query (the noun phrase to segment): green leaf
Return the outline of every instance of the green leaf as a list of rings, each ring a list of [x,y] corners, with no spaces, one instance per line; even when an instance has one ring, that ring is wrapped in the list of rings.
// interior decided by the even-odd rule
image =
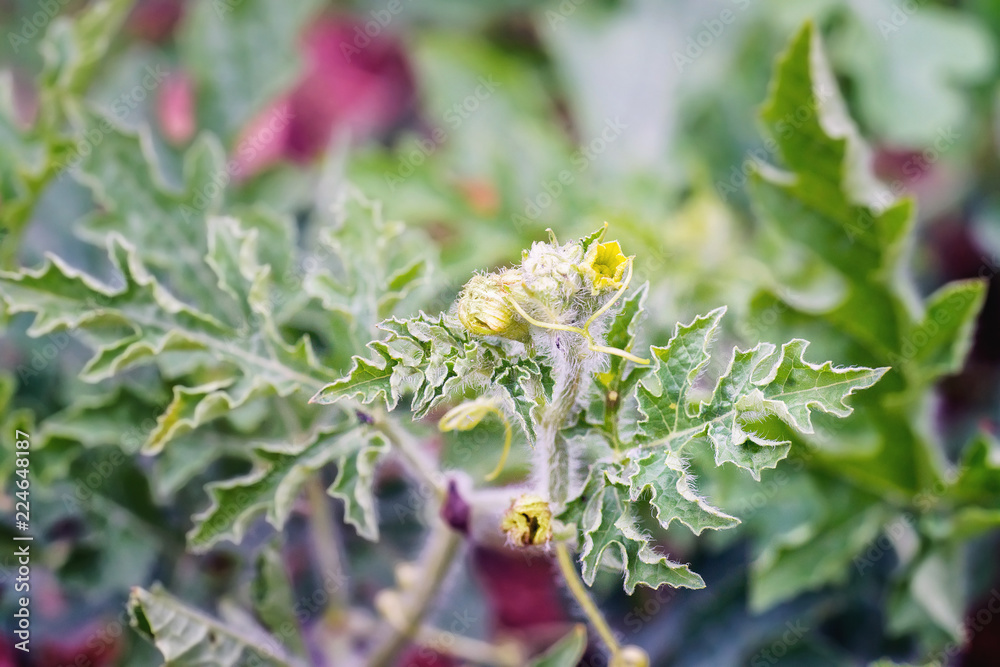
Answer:
[[[889,631],[898,634],[915,633],[928,643],[939,643],[943,641],[960,643],[964,640],[965,603],[965,592],[968,587],[966,550],[956,543],[937,545],[919,558],[909,569],[906,578],[901,579],[886,605],[887,624]]]
[[[962,367],[985,288],[975,280],[944,286],[923,304],[903,262],[903,242],[913,223],[911,202],[898,200],[873,177],[871,153],[847,114],[815,28],[807,24],[779,59],[761,119],[776,145],[783,170],[767,167],[751,178],[754,210],[774,230],[772,262],[780,288],[760,293],[753,301],[752,322],[775,322],[775,331],[809,338],[827,354],[850,364],[893,367],[877,389],[854,400],[858,412],[844,428],[834,428],[829,419],[820,418],[823,438],[789,428],[786,436],[818,452],[821,470],[807,471],[808,479],[836,480],[828,495],[864,488],[882,496],[861,497],[802,527],[801,536],[835,534],[840,541],[819,555],[809,542],[783,543],[771,532],[764,531],[755,538],[764,551],[751,577],[752,595],[760,607],[792,596],[800,590],[846,579],[852,557],[857,559],[875,532],[868,522],[887,503],[896,503],[899,497],[921,498],[928,488],[947,487],[940,438],[926,427],[925,415],[935,380]],[[836,300],[815,300],[800,277],[788,269],[788,256],[823,269],[825,283],[836,285]],[[921,607],[912,597],[899,601],[899,609]],[[970,508],[970,525],[990,518]]]
[[[588,422],[601,427],[612,441],[620,442],[634,436],[635,419],[631,413],[635,410],[631,402],[626,402],[639,380],[649,372],[649,367],[633,364],[616,355],[609,355],[609,370],[594,374],[595,382],[589,387],[585,415]],[[650,285],[647,281],[626,298],[612,319],[605,336],[605,346],[631,351],[635,344],[640,325],[646,316],[644,305]],[[629,414],[622,416],[623,406]]]
[[[404,266],[390,275],[385,280],[384,293],[378,300],[377,310],[381,317],[385,317],[392,313],[397,304],[404,299],[423,282],[428,272],[429,264],[427,260],[423,258],[415,259],[409,266]]]
[[[943,287],[920,308],[913,285],[901,278],[902,241],[914,221],[909,200],[894,201],[889,191],[874,178],[870,163],[870,151],[847,114],[818,36],[811,25],[805,26],[779,60],[762,118],[790,174],[767,169],[753,178],[753,199],[758,213],[786,239],[808,248],[829,266],[846,285],[843,297],[835,306],[809,314],[827,321],[839,334],[854,341],[874,357],[906,374],[913,367],[914,376],[926,385],[958,367],[967,351],[973,322],[982,302],[984,287],[970,280]],[[794,118],[797,111],[804,109],[813,111],[802,119]]]
[[[762,554],[753,562],[750,586],[750,607],[758,612],[765,610],[782,601],[792,598],[801,591],[815,589],[827,584],[843,584],[854,570],[861,568],[855,557],[878,536],[889,517],[883,508],[846,491],[843,495],[827,495],[832,508],[828,516],[782,535],[772,535]]]
[[[30,435],[34,435],[34,416],[30,410],[24,409],[14,409],[11,404],[17,384],[13,376],[7,373],[0,372],[0,426],[5,434],[9,434],[11,444],[6,448],[13,451],[14,447],[13,439],[15,432],[19,430]],[[16,455],[4,456],[4,462],[0,464],[0,474],[6,479],[12,479],[14,472]],[[32,441],[32,448],[36,447],[36,443]]]
[[[355,440],[352,444],[350,453],[342,455],[337,459],[338,472],[335,480],[328,490],[329,495],[345,501],[345,521],[355,527],[359,535],[371,541],[379,541],[379,532],[374,496],[375,480],[375,469],[378,462],[389,449],[388,443],[381,436],[366,429],[356,429],[342,437]]]
[[[586,626],[577,623],[572,630],[542,654],[531,661],[530,667],[576,667],[586,650],[587,638]]]
[[[179,191],[168,187],[157,163],[149,130],[132,131],[117,127],[105,117],[87,114],[84,135],[101,138],[86,154],[79,156],[79,166],[72,172],[77,180],[89,189],[99,208],[84,218],[77,233],[85,240],[105,248],[113,235],[118,234],[129,240],[143,262],[152,269],[169,275],[173,287],[191,296],[200,307],[221,307],[235,319],[237,305],[228,301],[225,294],[213,289],[216,281],[205,262],[207,241],[204,218],[220,210],[225,158],[222,148],[212,135],[202,134],[185,153],[182,177],[182,187]]]
[[[1000,509],[1000,444],[997,443],[996,438],[981,432],[967,446],[962,458],[959,473],[947,490],[948,496],[963,504],[973,504]]]
[[[841,275],[848,285],[843,300],[827,316],[863,344],[886,353],[897,350],[902,333],[912,322],[906,299],[893,269],[901,253],[901,242],[912,223],[912,207],[909,201],[893,202],[890,193],[876,181],[870,167],[870,153],[847,114],[815,29],[808,23],[780,58],[761,117],[790,175],[768,171],[754,177],[752,195],[757,213],[787,238],[808,248]]]
[[[908,357],[920,367],[924,382],[929,383],[945,375],[959,372],[970,349],[977,316],[985,300],[988,282],[980,280],[950,282],[929,296],[926,303],[924,317],[909,333],[901,350],[901,356]]]
[[[505,359],[500,362],[491,381],[495,395],[499,400],[505,412],[513,417],[531,443],[535,441],[535,427],[539,417],[536,410],[542,406],[545,398],[551,395],[552,386],[543,366],[530,359]]]
[[[685,463],[679,456],[663,448],[638,459],[631,459],[619,470],[608,473],[611,478],[629,490],[629,500],[634,503],[648,491],[654,517],[665,530],[675,520],[680,521],[698,535],[705,529],[727,529],[740,524],[739,520],[711,506],[696,493],[692,476],[688,471]]]
[[[290,87],[299,68],[299,58],[296,47],[302,31],[321,5],[315,0],[294,0],[279,6],[265,0],[241,0],[241,2],[198,2],[189,9],[178,37],[178,50],[186,71],[191,73],[196,83],[199,126],[209,128],[229,142],[244,125],[263,108],[264,104]]]
[[[28,223],[35,205],[46,183],[55,170],[50,159],[50,139],[44,132],[24,129],[21,125],[14,104],[15,97],[13,76],[0,77],[0,195],[3,205],[0,215],[0,268],[14,264],[21,232]]]
[[[325,308],[342,316],[358,348],[373,337],[380,322],[393,315],[407,296],[428,280],[432,245],[424,235],[410,230],[399,221],[385,219],[381,202],[368,199],[354,187],[338,181],[324,184],[333,193],[316,201],[317,215],[322,226],[318,234],[318,253],[333,260],[307,267],[303,287],[307,293],[322,302]]]
[[[65,154],[79,155],[77,145],[81,136],[86,137],[89,145],[95,143],[93,136],[83,132],[70,136],[65,130],[67,118],[76,121],[82,113],[81,98],[131,9],[132,0],[104,0],[93,4],[71,16],[54,16],[39,47],[44,62],[38,81],[38,96],[41,101],[37,117],[29,127],[22,127],[14,107],[13,78],[0,82],[0,170],[0,195],[4,204],[0,219],[0,268],[13,265],[21,232],[28,223],[35,206],[51,180],[63,172]]]
[[[332,404],[343,399],[356,399],[366,406],[379,398],[383,401],[387,409],[392,410],[397,405],[401,392],[398,382],[399,374],[394,371],[400,365],[400,361],[392,357],[385,345],[376,342],[368,345],[378,356],[370,360],[357,356],[353,357],[354,364],[350,372],[340,379],[326,385],[310,399],[309,403]]]
[[[152,430],[142,448],[142,453],[146,455],[158,455],[167,443],[217,418],[224,416],[254,400],[273,394],[273,388],[264,380],[244,377],[235,382],[231,379],[213,382],[193,387],[189,387],[178,385],[174,387],[172,401],[157,419],[156,427]]]
[[[875,383],[888,369],[835,368],[830,361],[818,366],[804,360],[807,341],[794,340],[783,345],[779,355],[773,345],[763,343],[748,351],[734,350],[732,360],[707,400],[702,401],[689,397],[696,379],[711,357],[707,347],[724,311],[719,309],[684,326],[679,325],[667,346],[650,348],[655,360],[651,374],[642,380],[637,393],[640,410],[645,417],[640,423],[643,447],[665,446],[678,453],[691,441],[706,436],[713,446],[717,466],[728,461],[748,470],[758,479],[761,469],[774,467],[788,453],[788,442],[769,439],[762,431],[763,424],[770,418],[777,418],[797,432],[812,433],[811,411],[817,408],[836,417],[848,416],[853,410],[843,401],[846,397]]]
[[[585,254],[593,243],[600,243],[606,234],[609,225],[606,222],[602,227],[580,238],[580,243]],[[550,231],[550,237],[554,239],[551,235]]]
[[[169,447],[165,447],[156,457],[152,464],[150,479],[154,493],[159,502],[168,505],[184,486],[206,473],[212,474],[212,463],[223,457],[241,459],[248,459],[253,451],[247,446],[244,434],[227,432],[219,429],[203,429],[196,432],[172,439]],[[198,484],[197,489],[200,494],[202,484]]]
[[[62,16],[54,18],[39,48],[45,61],[41,79],[46,86],[59,91],[79,95],[83,93],[95,69],[104,57],[112,40],[117,34],[132,8],[133,0],[103,0],[92,5],[86,11],[75,17]]]
[[[294,345],[285,342],[278,332],[262,296],[267,272],[246,258],[252,253],[254,232],[243,233],[234,221],[224,220],[213,226],[214,234],[240,243],[241,265],[239,276],[225,275],[227,288],[247,298],[244,307],[254,312],[253,324],[237,328],[224,323],[225,315],[217,317],[192,308],[173,296],[140,262],[135,247],[114,233],[109,240],[109,254],[124,283],[118,290],[101,284],[52,256],[37,270],[0,274],[0,293],[11,313],[32,312],[36,317],[28,334],[37,337],[60,329],[90,332],[97,350],[80,375],[84,380],[96,383],[141,364],[157,361],[170,371],[169,352],[206,352],[205,365],[214,366],[213,381],[201,386],[179,388],[146,446],[146,451],[157,452],[171,439],[247,404],[250,400],[274,393],[284,398],[301,389],[315,390],[330,373],[320,366],[307,336]],[[216,246],[215,261],[221,272],[222,252]]]
[[[254,470],[244,476],[209,484],[206,489],[213,500],[209,508],[194,517],[195,524],[188,536],[189,548],[202,553],[224,538],[239,544],[252,519],[263,512],[271,525],[280,530],[284,525],[303,484],[311,475],[330,462],[339,459],[358,455],[368,443],[368,439],[357,434],[354,424],[346,423],[314,431],[304,443],[272,443],[257,446],[252,453],[256,462]]]
[[[710,360],[709,345],[726,308],[719,308],[706,315],[697,317],[688,325],[677,324],[673,336],[665,347],[651,347],[653,362],[652,372],[640,383],[637,392],[640,409],[644,417],[640,426],[641,442],[682,431],[690,425],[686,407],[688,395],[698,377]]]
[[[305,655],[305,649],[299,623],[294,611],[296,602],[279,546],[274,541],[258,553],[255,566],[255,576],[251,584],[250,593],[254,609],[264,624],[280,636],[285,645],[297,655]]]
[[[151,590],[134,587],[127,604],[132,626],[141,635],[156,645],[168,665],[184,666],[215,665],[221,667],[235,667],[246,664],[255,664],[279,667],[291,667],[300,664],[288,657],[276,639],[263,633],[230,627],[203,613],[186,605],[167,593],[160,585],[154,585]]]
[[[255,314],[265,316],[269,313],[268,292],[270,267],[258,263],[257,230],[244,230],[239,221],[233,218],[213,217],[208,218],[208,248],[206,261],[217,277],[219,289],[228,294],[241,306],[243,318],[247,319]]]
[[[644,320],[646,315],[644,307],[650,284],[646,282],[641,285],[628,297],[623,301],[621,307],[615,315],[605,335],[605,346],[612,347],[629,351],[635,342],[639,327]],[[611,356],[612,369],[615,369],[614,362],[624,363],[624,359],[618,356]]]
[[[812,412],[815,408],[835,417],[847,417],[852,411],[845,397],[874,384],[887,369],[835,368],[830,361],[818,366],[803,359],[808,342],[794,339],[780,348],[764,343],[748,351],[734,349],[732,359],[708,396],[698,385],[699,377],[711,360],[710,345],[725,311],[722,307],[685,325],[679,323],[666,347],[650,347],[654,362],[636,386],[641,428],[631,448],[596,463],[586,486],[567,506],[559,519],[577,526],[584,538],[581,554],[584,581],[591,584],[606,552],[620,562],[626,574],[625,587],[630,594],[637,583],[698,587],[704,585],[698,575],[656,553],[639,524],[639,511],[647,507],[665,530],[677,519],[698,535],[705,529],[727,529],[740,522],[698,496],[681,453],[692,443],[708,442],[713,447],[716,466],[729,461],[747,470],[758,480],[762,469],[774,467],[789,452],[789,441],[770,439],[766,426],[775,419],[798,433],[813,433]]]
[[[631,595],[639,583],[654,589],[666,583],[674,587],[703,588],[704,583],[700,576],[690,571],[689,567],[669,560],[654,550],[649,535],[641,528],[635,503],[630,500],[627,487],[614,483],[603,468],[599,467],[593,471],[581,496],[570,502],[561,517],[564,521],[576,523],[583,539],[579,557],[582,567],[582,578],[588,585],[592,585],[599,568],[605,560],[625,571],[624,588]]]
[[[646,316],[644,307],[650,284],[646,282],[638,288],[626,299],[612,321],[605,336],[605,346],[631,351],[636,342],[639,328]],[[607,390],[616,392],[620,397],[631,391],[635,385],[648,371],[648,367],[632,364],[623,358],[612,354],[609,361],[610,366],[607,372],[597,376]]]
[[[112,391],[92,396],[80,396],[67,408],[47,418],[42,425],[41,433],[46,441],[68,440],[90,448],[106,445],[116,445],[129,454],[138,452],[146,438],[146,433],[142,431],[141,424],[152,428],[153,420],[162,408],[162,404],[155,392],[144,391],[131,386],[119,386]]]

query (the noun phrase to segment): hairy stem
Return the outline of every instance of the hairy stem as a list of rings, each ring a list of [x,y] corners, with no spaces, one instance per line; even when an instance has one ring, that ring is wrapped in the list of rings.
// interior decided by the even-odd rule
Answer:
[[[597,606],[591,598],[577,572],[576,566],[571,557],[565,544],[560,542],[555,545],[558,563],[562,574],[571,592],[613,656],[618,654],[621,648],[612,631]]]
[[[562,507],[568,500],[572,466],[571,454],[565,439],[559,432],[569,421],[583,385],[583,375],[579,359],[572,358],[580,352],[566,334],[551,333],[552,345],[557,361],[555,367],[560,369],[553,392],[553,399],[544,409],[537,432],[536,450],[541,459],[539,468],[541,472],[541,491],[546,500],[558,507]]]
[[[428,549],[421,564],[420,572],[412,589],[403,592],[400,596],[401,604],[399,609],[390,610],[391,616],[384,625],[384,636],[373,652],[368,667],[391,667],[400,651],[405,647],[406,643],[415,639],[425,617],[444,580],[451,569],[460,550],[462,537],[439,520],[428,538]]]

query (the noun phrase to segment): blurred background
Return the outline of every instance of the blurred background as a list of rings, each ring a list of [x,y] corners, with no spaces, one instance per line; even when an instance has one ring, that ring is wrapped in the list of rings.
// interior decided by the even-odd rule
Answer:
[[[565,239],[607,222],[651,287],[646,339],[663,345],[674,323],[726,303],[732,315],[725,340],[742,345],[800,335],[812,339],[814,358],[863,363],[836,335],[789,312],[820,312],[833,294],[828,277],[758,217],[745,185],[757,165],[781,163],[757,119],[777,55],[807,19],[818,27],[850,113],[873,148],[871,166],[893,194],[916,200],[916,219],[899,272],[923,296],[952,280],[981,277],[991,285],[963,367],[919,389],[913,427],[956,463],[979,433],[995,434],[1000,412],[1000,132],[1000,3],[993,0],[717,0],[713,1],[597,0],[462,2],[455,0],[376,0],[369,2],[233,0],[137,0],[80,98],[138,136],[166,189],[183,186],[185,155],[206,131],[220,138],[228,168],[215,185],[233,206],[263,206],[295,216],[302,227],[324,175],[336,168],[394,218],[418,230],[438,265],[429,311],[444,309],[473,271],[509,264],[550,226]],[[916,435],[885,431],[874,409],[834,434],[835,445],[805,454],[758,485],[722,468],[700,482],[745,524],[725,535],[665,535],[666,545],[706,577],[705,591],[645,590],[626,598],[616,577],[600,578],[594,590],[613,626],[650,652],[654,665],[866,665],[883,657],[916,664],[1000,665],[1000,620],[974,620],[1000,589],[1000,538],[994,529],[941,547],[921,519],[912,525],[918,557],[897,545],[859,565],[895,519],[920,490],[893,481],[905,458],[882,454],[911,447]],[[245,454],[227,450],[210,463],[155,463],[131,453],[88,502],[71,506],[55,495],[44,515],[44,551],[35,559],[36,651],[25,657],[0,636],[0,665],[158,665],[159,655],[128,630],[123,604],[130,587],[168,579],[173,593],[206,607],[245,585],[254,564],[248,546],[269,540],[274,530],[258,521],[241,547],[222,545],[200,557],[183,550],[191,515],[207,505],[203,484],[247,470]],[[517,636],[538,647],[556,640],[575,613],[546,563],[474,547],[456,591],[472,637]],[[40,187],[20,239],[0,238],[4,256],[33,267],[47,250],[100,275],[104,252],[86,242],[100,204],[86,181],[58,177]],[[75,0],[0,0],[0,58],[11,83],[4,93],[20,127],[29,128],[46,114],[40,46],[54,16],[78,14],[88,3]],[[24,333],[31,320],[13,317],[0,341],[0,362],[13,378],[0,393],[0,408],[32,411],[38,424],[67,407],[74,392],[91,392],[75,378],[89,353],[69,339],[50,363],[31,365],[39,349]],[[390,579],[391,564],[420,545],[421,519],[404,476],[390,468],[379,476],[383,542],[371,546],[340,525],[356,579],[354,593],[363,605]],[[118,451],[115,442],[149,431],[142,418],[121,417],[122,430],[106,437],[63,430],[51,483],[70,485]],[[309,579],[308,525],[296,514],[285,529],[285,558],[293,579]],[[424,651],[401,659],[407,665],[460,665],[446,655]],[[326,364],[342,369],[360,347],[329,345]],[[11,604],[11,562],[0,562],[0,605]],[[316,603],[303,624],[319,624],[324,604]],[[920,560],[939,546],[951,556]],[[761,594],[764,579],[782,594]],[[604,664],[594,649],[585,664]]]

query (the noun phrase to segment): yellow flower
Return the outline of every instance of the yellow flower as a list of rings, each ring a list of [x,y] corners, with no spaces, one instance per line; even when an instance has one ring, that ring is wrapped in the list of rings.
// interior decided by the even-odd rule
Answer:
[[[511,546],[524,547],[535,545],[542,545],[548,543],[552,537],[552,513],[547,501],[535,494],[523,494],[511,502],[510,507],[504,515],[501,522],[501,529],[507,534],[507,541]]]
[[[610,290],[620,288],[623,283],[623,279],[629,260],[623,253],[618,241],[591,244],[585,257],[578,267],[583,276],[591,281],[593,295]]]
[[[517,271],[508,269],[500,273],[475,275],[466,283],[458,302],[458,318],[468,331],[476,335],[499,336],[518,341],[525,342],[531,338],[528,323],[515,312],[508,302],[508,289],[521,282]]]

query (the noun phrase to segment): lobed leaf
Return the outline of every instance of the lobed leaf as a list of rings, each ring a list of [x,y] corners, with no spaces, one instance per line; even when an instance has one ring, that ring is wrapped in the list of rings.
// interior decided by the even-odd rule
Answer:
[[[417,420],[447,400],[460,397],[469,390],[498,397],[505,410],[532,440],[534,435],[532,410],[551,389],[551,380],[541,365],[496,344],[472,338],[453,317],[442,314],[433,317],[422,313],[415,317],[403,320],[393,318],[379,323],[379,328],[388,333],[386,340],[368,343],[373,355],[369,358],[354,356],[351,370],[343,377],[327,385],[314,395],[310,403],[331,404],[348,398],[367,404],[379,401],[389,410],[395,409],[401,397],[410,395],[413,417]]]
[[[279,642],[263,632],[228,626],[213,618],[180,602],[157,584],[150,590],[134,587],[127,605],[132,627],[141,635],[153,643],[162,654],[167,664],[179,667],[209,665],[221,667],[237,667],[248,663],[278,667],[297,667],[300,663],[286,655]]]
[[[710,505],[698,495],[694,487],[694,481],[684,461],[678,455],[666,450],[661,450],[642,454],[643,458],[629,459],[618,469],[608,472],[609,477],[628,489],[628,500],[634,503],[648,493],[649,502],[653,509],[653,515],[665,530],[675,520],[680,521],[697,535],[706,529],[727,529],[740,524],[739,520]]]
[[[649,536],[641,530],[635,504],[630,500],[627,487],[614,483],[603,468],[597,468],[592,473],[581,496],[570,502],[562,515],[562,519],[575,522],[582,536],[582,544],[579,556],[582,567],[582,576],[587,585],[592,585],[607,552],[608,558],[620,566],[625,575],[624,586],[627,593],[632,594],[639,583],[654,589],[665,583],[675,587],[702,588],[704,583],[700,576],[690,571],[689,567],[669,560],[654,550]]]
[[[337,479],[330,489],[331,494],[344,500],[346,505],[345,515],[364,537],[377,540],[378,533],[372,493],[374,464],[387,448],[382,438],[368,429],[359,428],[350,422],[315,430],[304,442],[292,444],[272,443],[257,446],[252,453],[256,463],[254,470],[243,476],[210,484],[206,488],[212,499],[211,506],[194,517],[195,524],[188,536],[189,547],[201,553],[225,538],[239,544],[253,519],[263,512],[268,522],[279,530],[284,526],[302,486],[308,478],[326,464],[337,460],[339,468]]]
[[[167,352],[205,352],[204,364],[213,368],[213,381],[202,386],[180,386],[145,446],[145,452],[157,452],[171,439],[229,413],[255,399],[271,394],[285,397],[303,388],[315,389],[330,373],[320,366],[308,337],[303,337],[294,345],[287,343],[278,332],[265,299],[267,272],[253,257],[256,232],[243,230],[234,219],[219,219],[210,223],[213,249],[212,261],[226,290],[241,297],[245,312],[252,314],[239,329],[227,324],[225,312],[214,316],[188,305],[171,294],[140,260],[134,246],[114,233],[109,240],[109,254],[124,283],[117,289],[101,283],[63,263],[58,257],[49,257],[40,268],[16,273],[0,272],[0,294],[11,313],[30,312],[36,315],[28,334],[37,337],[54,331],[73,330],[91,333],[97,350],[80,374],[85,381],[99,382],[141,364],[159,362],[169,368]]]
[[[374,496],[375,480],[375,468],[378,462],[389,450],[389,445],[380,435],[364,429],[355,429],[343,437],[355,441],[350,444],[350,453],[341,455],[337,460],[338,475],[328,490],[329,494],[344,501],[345,505],[345,521],[353,526],[360,536],[372,541],[379,541],[379,531]]]
[[[829,270],[829,279],[843,286],[834,303],[820,304],[796,296],[801,287],[794,277],[781,277],[782,290],[760,294],[752,301],[755,321],[776,321],[776,330],[806,336],[847,363],[893,367],[879,389],[856,400],[859,415],[831,443],[829,419],[822,438],[791,427],[790,436],[810,444],[823,458],[822,479],[837,479],[831,493],[860,488],[879,492],[882,496],[865,495],[802,527],[801,535],[837,535],[818,550],[809,542],[787,543],[773,551],[777,538],[770,530],[758,536],[763,554],[752,569],[751,589],[758,606],[775,603],[805,589],[844,580],[852,559],[858,557],[879,529],[871,523],[885,502],[895,503],[897,497],[922,497],[927,488],[947,487],[940,441],[924,425],[928,396],[939,378],[960,368],[970,346],[974,323],[986,292],[984,281],[965,281],[947,285],[922,301],[912,281],[905,279],[903,243],[914,222],[911,201],[898,200],[874,178],[870,151],[847,113],[815,27],[806,25],[779,58],[762,116],[764,127],[775,141],[783,170],[767,167],[751,178],[753,209],[776,233],[776,264],[793,249],[803,248]],[[916,610],[926,605],[906,592],[896,608]],[[754,467],[767,467],[765,461],[749,462]],[[794,423],[805,424],[790,408]],[[930,544],[941,538],[925,535]]]
[[[641,381],[637,393],[641,419],[639,444],[646,449],[662,445],[678,453],[690,442],[706,436],[714,449],[717,466],[728,461],[748,470],[757,479],[762,469],[772,467],[788,453],[788,442],[771,440],[762,434],[761,425],[773,416],[799,433],[813,432],[811,413],[816,408],[839,418],[849,415],[852,410],[844,401],[850,394],[873,385],[889,369],[835,368],[830,361],[820,365],[807,362],[803,357],[809,342],[795,339],[783,345],[779,354],[773,345],[763,343],[748,351],[735,349],[728,367],[718,380],[710,396],[704,402],[690,396],[695,382],[712,357],[707,347],[725,310],[720,309],[694,319],[690,325],[679,325],[667,346],[651,348],[655,362],[650,374]]]

